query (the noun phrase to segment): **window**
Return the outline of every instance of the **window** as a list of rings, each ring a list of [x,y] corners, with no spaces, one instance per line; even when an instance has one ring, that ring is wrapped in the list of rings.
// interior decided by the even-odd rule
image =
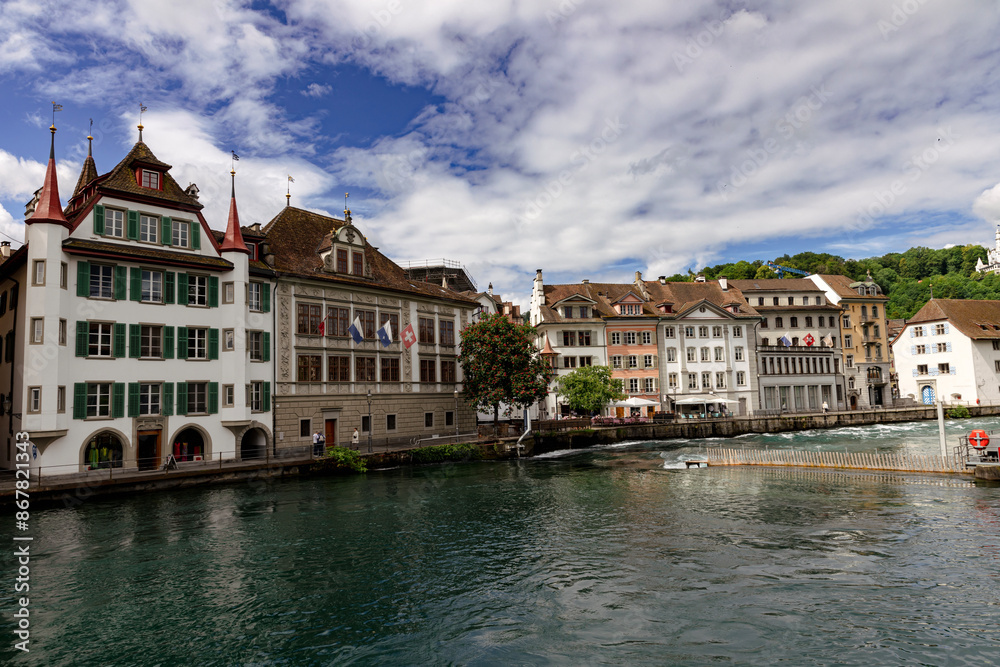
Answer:
[[[677,348],[671,347],[666,349],[667,359],[668,362],[677,362]]]
[[[695,335],[695,328],[692,326],[685,326],[684,329],[684,333],[685,337],[694,337]]]
[[[66,386],[57,386],[57,413],[64,413],[66,408]]]
[[[387,414],[386,417],[386,431],[394,431],[397,429],[396,422],[396,414]]]
[[[223,388],[224,403],[224,407],[233,407],[235,404],[235,385],[224,385]]]
[[[721,338],[723,334],[722,333],[722,327],[720,326],[713,326],[712,329],[712,336],[715,338]]]
[[[140,301],[148,303],[162,303],[163,299],[163,272],[146,270],[141,270],[141,282]]]
[[[923,337],[924,335],[924,330],[922,326],[917,326],[912,329],[913,337]]]
[[[162,358],[162,326],[141,325],[140,330],[140,348],[139,352],[140,358],[144,358],[149,359],[153,358],[157,359]]]
[[[852,355],[846,355],[845,358],[845,367],[848,368],[853,368],[854,366],[854,356]]]
[[[702,384],[702,388],[707,389],[711,389],[711,372],[702,372],[701,377]]]
[[[585,306],[579,306],[579,318],[589,318],[590,314],[589,307]]]
[[[706,347],[702,347],[700,350],[700,359],[702,362],[706,362],[710,361],[711,355],[710,348]]]
[[[767,346],[769,345],[769,338],[765,337],[762,339],[761,345],[766,347]]]
[[[143,169],[141,170],[141,183],[142,187],[152,189],[160,189],[160,174],[154,171]]]
[[[843,338],[843,343],[845,348],[852,348],[853,344],[852,335],[850,334],[845,334]]]
[[[579,356],[579,366],[582,367],[592,366],[592,356]]]
[[[620,304],[620,315],[640,315],[642,312],[642,308],[641,304]]]
[[[350,312],[348,308],[332,307],[327,308],[327,315],[326,334],[332,336],[338,336],[345,337],[349,335],[348,329],[351,323],[350,316]],[[394,335],[396,333],[394,327]]]
[[[232,281],[223,283],[222,302],[225,304],[230,304],[234,303],[235,299],[235,285]]]
[[[297,381],[302,382],[317,382],[321,381],[321,376],[322,358],[320,355],[300,354],[297,358]]]
[[[187,329],[187,359],[200,360],[208,359],[208,328],[194,328],[192,327]]]
[[[790,327],[793,328],[797,328],[798,326],[798,321],[797,317],[793,316],[791,317],[790,318]]]
[[[352,254],[352,273],[357,276],[363,276],[364,272],[364,264],[363,253],[355,250]]]
[[[445,411],[445,426],[454,426],[454,411]]]
[[[111,417],[111,383],[87,383],[87,400],[86,417],[91,418]]]
[[[303,335],[316,335],[320,334],[321,311],[321,305],[299,303],[297,306],[297,333]]]
[[[849,328],[851,327],[851,323],[850,318],[849,316],[843,316],[842,319],[842,327],[845,328]]]
[[[90,267],[90,298],[98,298],[109,299],[113,298],[113,273],[114,267],[109,265],[98,265],[92,264]]]
[[[611,357],[612,364],[612,368],[617,369],[621,369],[622,365],[623,357],[620,355],[615,355]],[[997,363],[1000,364],[1000,362]]]
[[[262,412],[265,410],[264,391],[264,381],[252,381],[249,386],[248,404],[252,412]]]
[[[776,317],[775,320],[775,327],[778,328],[782,328],[783,326],[783,318],[781,317]]]
[[[440,345],[453,346],[455,343],[455,339],[454,320],[440,320],[439,325]]]
[[[107,236],[121,238],[124,236],[124,211],[110,208],[105,208],[104,219],[104,235]]]
[[[89,330],[88,357],[112,357],[112,335],[113,327],[112,323],[89,323]]]
[[[675,338],[675,328],[671,326],[665,327],[664,332],[664,338]]]
[[[698,389],[698,375],[695,373],[688,373],[688,389]]]
[[[697,358],[697,349],[693,347],[687,347],[686,350],[686,358],[687,362],[696,362]]]
[[[803,306],[804,305],[809,305],[809,298],[811,297],[805,296],[802,299]]]
[[[758,297],[757,300],[757,305],[759,306],[763,306],[764,304],[764,298],[762,297]]]
[[[810,316],[806,316],[805,319],[805,327],[810,328],[813,326],[813,318]]]
[[[639,389],[639,378],[629,378],[629,387],[628,392],[632,394],[638,393]]]
[[[726,388],[726,372],[716,372],[716,388]]]
[[[655,368],[655,362],[656,358],[655,355],[648,354],[643,356],[643,368]]]
[[[788,300],[788,305],[794,305],[794,301],[795,297],[793,296],[789,296],[787,300]]]
[[[422,344],[435,344],[435,333],[434,320],[431,318],[418,318],[418,341]]]
[[[996,340],[992,341],[992,346],[993,350],[1000,350],[1000,340]]]
[[[669,388],[674,389],[677,387],[678,375],[677,373],[670,373],[668,376],[668,384]]]
[[[734,361],[744,361],[744,349],[742,346],[734,347]]]
[[[260,331],[250,331],[247,335],[247,343],[250,361],[264,361],[264,332]]]
[[[698,336],[702,338],[707,338],[709,335],[709,328],[706,326],[698,326]]]
[[[400,359],[395,357],[380,357],[380,377],[382,382],[398,382],[400,379]],[[444,373],[443,367],[441,372]]]
[[[734,338],[741,338],[742,336],[742,327],[737,325],[732,327],[732,334]]]
[[[917,368],[917,374],[920,375],[927,375],[928,373],[928,366],[926,365],[918,365]]]
[[[874,319],[878,318],[878,308],[875,304],[872,307],[872,318]]]
[[[768,320],[766,317],[761,319],[760,325],[761,329],[765,329],[769,328],[768,324]]]
[[[31,318],[31,344],[42,344],[44,341],[44,318]]]
[[[621,336],[620,332],[611,332],[610,337],[610,345],[621,345]]]
[[[563,368],[576,368],[576,356],[563,356]]]
[[[873,328],[873,334],[875,338],[880,338],[880,330],[879,325],[875,325]]]
[[[943,335],[946,333],[945,326],[944,324],[936,324],[934,328],[934,335]]]
[[[171,225],[171,245],[177,247],[185,248],[189,246],[190,230],[190,222],[178,220],[172,220]]]
[[[624,339],[625,345],[636,345],[636,332],[625,332]]]
[[[207,382],[191,382],[186,383],[187,393],[187,414],[208,414],[208,409]]]
[[[441,366],[441,382],[450,383],[454,383],[456,380],[456,362],[453,360],[441,360],[440,364]]]
[[[738,386],[746,386],[746,376],[745,372],[741,371],[736,371],[736,382]]]
[[[209,306],[209,301],[208,293],[209,283],[208,276],[187,275],[188,285],[188,305],[201,306]]]
[[[915,348],[915,353],[918,354],[926,354],[926,346],[924,345],[916,345]]]
[[[330,356],[328,359],[328,381],[335,382],[350,382],[350,356]]]
[[[355,380],[358,382],[376,382],[376,357],[355,357]]]
[[[641,340],[643,345],[648,345],[652,344],[651,332],[647,331],[641,333]]]
[[[588,331],[579,331],[578,334],[579,346],[591,346],[591,340],[592,332]]]
[[[572,331],[563,331],[562,334],[563,342],[563,346],[576,346],[576,333]]]
[[[434,359],[420,359],[420,381],[430,383],[436,382],[436,364]]]
[[[248,288],[248,307],[250,311],[259,312],[263,311],[263,300],[262,296],[263,290],[263,284],[258,282],[250,282]]]
[[[41,411],[41,387],[29,387],[28,410],[29,413],[37,413]]]
[[[774,306],[778,306],[779,304],[779,297],[773,297],[772,302],[772,303]]]
[[[638,368],[638,359],[637,355],[628,355],[627,360],[627,368],[632,369]]]
[[[139,240],[143,242],[158,243],[158,232],[160,225],[160,221],[158,217],[151,216],[142,214],[140,218]]]
[[[657,392],[656,382],[656,378],[648,377],[644,379],[644,387],[645,393],[650,394]]]
[[[233,351],[235,347],[235,333],[234,329],[224,329],[223,332],[223,349],[226,351]]]
[[[139,405],[138,407],[140,416],[153,415],[159,415],[161,412],[161,385],[158,383],[139,383]]]
[[[425,428],[432,428],[434,425],[434,416],[433,412],[425,412]]]
[[[394,340],[398,340],[399,330],[399,315],[392,313],[393,314],[382,312],[384,313],[380,313],[380,327],[389,322],[391,330],[390,342]]]
[[[714,361],[719,362],[724,361],[724,347],[714,347]]]
[[[336,271],[339,273],[348,273],[348,250],[339,248],[336,251]]]
[[[938,370],[940,374],[950,374],[950,363],[942,363],[938,365]]]
[[[563,317],[569,319],[573,317],[573,307],[571,306],[565,306],[563,309]]]
[[[60,319],[58,327],[58,344],[65,346],[67,337],[67,321],[64,319]]]
[[[34,260],[33,264],[34,268],[32,276],[32,284],[35,285],[41,286],[45,285],[45,260]]]

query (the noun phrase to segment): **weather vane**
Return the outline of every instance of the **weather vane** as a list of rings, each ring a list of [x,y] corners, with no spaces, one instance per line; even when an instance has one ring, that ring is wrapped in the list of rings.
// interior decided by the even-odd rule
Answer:
[[[231,165],[231,170],[234,175],[235,173],[235,162],[240,160],[239,156],[234,152],[236,151],[231,151],[232,160]]]
[[[143,112],[147,111],[147,107],[143,105],[141,101],[139,103],[140,108],[138,129],[139,131],[139,141],[142,141],[142,130],[143,132],[142,116]]]
[[[348,209],[348,205],[347,202],[349,195],[349,193],[345,193],[345,213]]]
[[[55,113],[63,110],[63,106],[53,101],[52,104],[53,108],[52,125],[54,128],[55,118]]]
[[[287,175],[286,194],[286,206],[290,206],[290,184],[295,182],[291,175]]]

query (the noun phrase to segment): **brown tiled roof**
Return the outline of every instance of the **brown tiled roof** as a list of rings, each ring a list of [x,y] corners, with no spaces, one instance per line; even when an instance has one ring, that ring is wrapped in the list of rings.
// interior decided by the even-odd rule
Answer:
[[[753,306],[754,310],[761,313],[807,312],[822,311],[836,312],[838,313],[842,311],[840,306],[829,303],[822,305],[801,305],[789,306],[785,305],[773,306],[759,305]]]
[[[579,295],[594,302],[592,306],[594,317],[618,317],[617,313],[611,304],[623,297],[630,291],[641,299],[642,295],[636,286],[631,284],[581,283],[570,284],[544,285],[545,305],[541,307],[542,322],[588,321],[584,319],[578,318],[565,319],[553,306],[560,302],[573,296]],[[652,304],[643,303],[643,315],[654,316],[654,309]],[[628,317],[639,317],[634,315]]]
[[[70,254],[115,258],[159,264],[225,271],[233,268],[233,263],[221,258],[152,248],[137,244],[123,244],[70,238],[63,243],[63,249]]]
[[[204,207],[193,197],[184,192],[169,173],[170,165],[157,159],[144,142],[138,141],[131,150],[102,180],[100,188],[105,191],[137,195],[147,198],[163,200],[200,210]],[[136,181],[135,170],[139,163],[162,168],[161,191],[141,187]]]
[[[85,160],[76,186],[71,196],[71,199],[76,197],[81,193],[85,186],[98,177],[96,164],[92,156],[88,154]]]
[[[858,294],[856,290],[851,288],[850,285],[859,283],[846,276],[838,275],[819,274],[819,277],[823,279],[841,298],[851,299],[874,300],[886,301],[888,297],[882,293],[879,287],[880,294],[874,296]]]
[[[970,339],[1000,339],[1000,300],[931,299],[905,324],[909,325],[930,322],[947,321]]]
[[[365,260],[372,272],[371,279],[342,274],[333,274],[322,271],[322,261],[317,250],[332,231],[343,226],[345,221],[294,207],[287,206],[263,228],[275,262],[274,268],[277,272],[340,284],[368,287],[379,287],[405,293],[460,302],[472,306],[476,305],[475,301],[459,292],[436,285],[408,279],[404,270],[366,242],[365,249]]]
[[[792,278],[772,279],[744,279],[730,280],[729,285],[735,287],[745,293],[762,291],[775,292],[824,292],[813,281],[806,278]]]
[[[668,302],[673,303],[673,313],[683,313],[702,302],[707,302],[722,308],[734,305],[739,306],[737,316],[756,317],[757,313],[754,308],[749,305],[739,288],[733,286],[733,281],[729,281],[727,290],[723,291],[719,283],[715,281],[697,282],[669,282],[663,285],[657,281],[646,281],[646,287],[654,303]]]

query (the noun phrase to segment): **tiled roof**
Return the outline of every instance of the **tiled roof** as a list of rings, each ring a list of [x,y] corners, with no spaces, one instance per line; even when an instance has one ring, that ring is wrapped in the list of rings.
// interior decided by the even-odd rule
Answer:
[[[365,261],[372,271],[372,279],[343,274],[333,274],[322,271],[322,261],[317,250],[332,231],[344,225],[345,221],[294,207],[287,206],[263,228],[274,257],[274,268],[277,272],[296,275],[311,279],[361,287],[379,287],[405,293],[460,302],[472,306],[476,305],[475,301],[459,292],[428,283],[408,279],[403,269],[366,243],[365,248]]]
[[[663,284],[656,281],[646,281],[646,286],[653,303],[672,302],[674,313],[683,313],[701,302],[706,301],[719,307],[726,308],[734,305],[739,306],[737,316],[756,317],[757,313],[747,302],[740,289],[733,286],[733,281],[729,281],[727,290],[723,291],[718,282],[670,282]]]
[[[927,322],[947,321],[968,337],[972,339],[1000,339],[1000,301],[988,300],[930,299],[911,319],[906,322],[907,326]]]
[[[71,238],[63,243],[63,248],[67,253],[101,257],[118,258],[125,260],[141,261],[167,265],[192,267],[223,271],[232,269],[234,264],[222,258],[151,248],[137,244],[124,244],[76,239]]]
[[[813,281],[806,278],[792,278],[772,279],[745,279],[729,280],[729,285],[734,286],[744,293],[761,291],[776,292],[823,292]]]
[[[98,177],[96,164],[92,156],[88,154],[85,160],[76,186],[72,194],[71,199],[77,197],[85,187],[89,183]]]
[[[169,173],[171,166],[157,159],[144,142],[138,141],[129,153],[104,177],[100,186],[102,190],[137,195],[147,198],[158,199],[184,205],[199,210],[204,207],[195,198],[188,194],[180,187]],[[135,170],[138,163],[162,168],[161,191],[141,187],[136,181]]]
[[[846,276],[838,275],[819,274],[819,277],[823,279],[841,298],[852,299],[875,300],[885,301],[889,298],[882,293],[879,287],[879,294],[875,295],[860,295],[856,290],[851,288],[852,283],[853,285],[868,284],[864,282],[859,283]]]

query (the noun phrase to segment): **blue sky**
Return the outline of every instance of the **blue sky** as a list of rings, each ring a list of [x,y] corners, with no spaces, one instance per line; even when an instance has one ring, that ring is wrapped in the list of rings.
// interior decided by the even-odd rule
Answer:
[[[230,150],[239,153],[237,193],[244,222],[267,222],[282,208],[289,174],[294,205],[340,215],[346,191],[356,221],[386,254],[399,261],[444,257],[465,262],[481,286],[490,281],[506,297],[525,302],[536,267],[544,269],[547,282],[629,281],[636,269],[651,277],[738,259],[768,259],[805,249],[861,258],[921,245],[991,243],[1000,212],[1000,13],[996,0],[850,0],[834,3],[589,0],[471,3],[454,0],[290,0],[278,2],[75,2],[7,0],[0,5],[0,234],[23,239],[23,205],[42,181],[53,100],[59,102],[57,151],[64,202],[78,175],[92,118],[98,171],[111,169],[136,140],[139,102],[146,104],[144,139],[182,185],[197,182],[210,226],[225,227]]]

